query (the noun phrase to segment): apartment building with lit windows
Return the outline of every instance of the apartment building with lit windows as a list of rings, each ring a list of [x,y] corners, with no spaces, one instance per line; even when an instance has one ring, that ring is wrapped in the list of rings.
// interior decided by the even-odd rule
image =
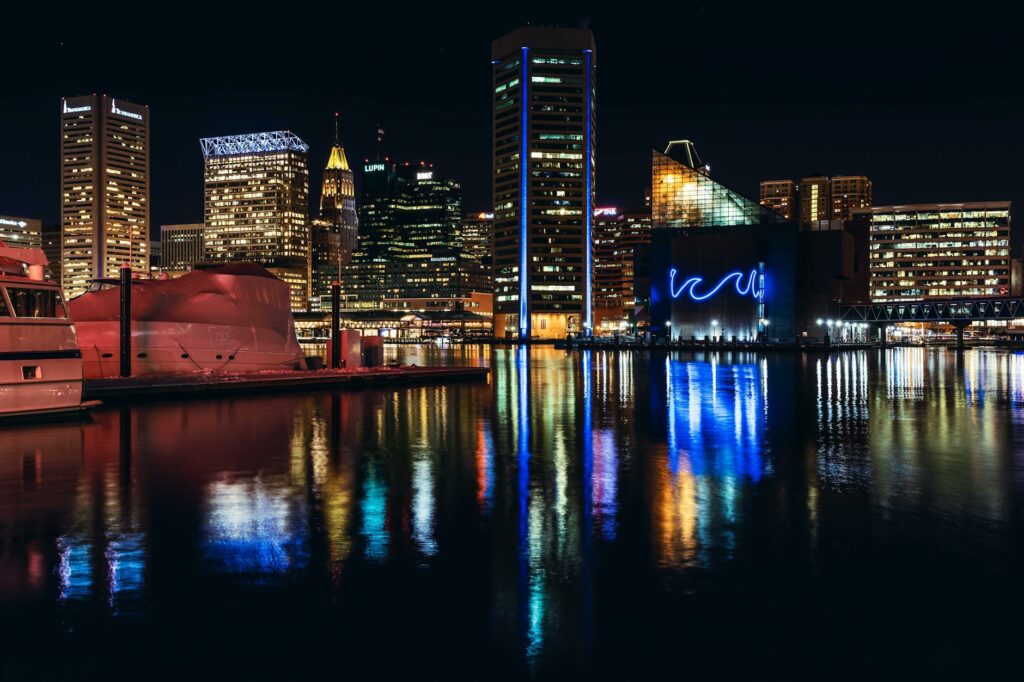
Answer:
[[[256,262],[290,285],[293,311],[307,311],[311,294],[311,256],[308,217],[308,144],[289,131],[270,132],[207,138],[200,140],[205,163],[204,236],[204,260],[212,262]]]
[[[797,184],[790,180],[769,180],[760,182],[760,204],[791,220],[798,216],[800,228],[804,230],[836,229],[837,221],[846,222],[852,220],[854,210],[870,207],[872,203],[872,181],[865,176],[830,176],[817,175],[802,178]]]
[[[1002,296],[1009,295],[1011,272],[1010,241],[1011,219],[1010,202],[979,202],[975,203],[929,204],[897,206],[881,206],[855,210],[854,215],[869,220],[869,293],[875,303],[925,301],[933,299]]]
[[[106,95],[95,95],[62,98],[60,108],[61,203],[60,207],[62,284],[67,297],[77,296],[87,289],[92,279],[118,276],[122,264],[129,263],[134,271],[149,272],[150,168],[150,116],[148,107]]]
[[[595,157],[595,85],[596,51],[593,34],[589,30],[524,26],[492,42],[495,336],[520,340],[564,338],[567,333],[588,332],[592,327],[592,242]]]
[[[873,199],[872,183],[869,178],[862,176],[834,176],[830,178],[829,188],[831,207],[831,220],[837,220],[848,221],[852,219],[854,210],[871,207]]]
[[[760,204],[765,207],[778,213],[788,220],[793,220],[796,209],[796,186],[792,180],[770,180],[760,182]]]

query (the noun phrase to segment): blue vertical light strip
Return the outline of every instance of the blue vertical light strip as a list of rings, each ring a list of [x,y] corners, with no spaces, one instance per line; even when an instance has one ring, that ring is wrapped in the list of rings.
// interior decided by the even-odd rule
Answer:
[[[584,212],[586,248],[585,281],[585,316],[583,325],[585,335],[590,336],[592,328],[592,222],[593,218],[592,133],[592,50],[584,50],[585,58],[585,169],[585,208]]]
[[[764,302],[765,294],[765,285],[764,262],[758,262],[758,288],[761,293],[758,305],[758,332],[763,335],[766,331],[765,324],[765,306]]]
[[[519,325],[521,342],[530,339],[530,319],[528,299],[529,291],[528,274],[528,175],[527,170],[528,158],[528,118],[529,76],[528,68],[529,48],[523,45],[521,52],[520,96],[521,101],[520,120],[520,229],[519,298]]]

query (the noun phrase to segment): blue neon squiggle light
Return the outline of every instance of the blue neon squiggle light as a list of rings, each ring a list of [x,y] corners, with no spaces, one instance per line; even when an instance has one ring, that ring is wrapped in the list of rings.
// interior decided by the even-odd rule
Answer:
[[[687,279],[676,289],[675,281],[677,270],[673,268],[670,272],[670,293],[673,298],[677,298],[685,292],[693,301],[700,302],[708,299],[716,294],[731,281],[735,281],[735,289],[740,296],[748,295],[759,301],[763,301],[764,293],[763,279],[760,278],[757,269],[753,269],[748,274],[741,271],[735,271],[727,274],[709,291],[703,294],[697,293],[696,289],[704,280],[700,277],[691,277]]]

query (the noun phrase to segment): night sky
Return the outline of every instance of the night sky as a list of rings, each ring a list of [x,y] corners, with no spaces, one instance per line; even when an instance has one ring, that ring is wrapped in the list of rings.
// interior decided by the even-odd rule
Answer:
[[[935,4],[900,10],[872,3],[680,5],[660,13],[578,7],[556,11],[519,3],[510,11],[442,10],[442,2],[409,6],[382,2],[334,4],[330,10],[293,4],[265,15],[255,8],[203,12],[165,4],[155,19],[131,26],[113,20],[96,26],[39,18],[29,24],[39,30],[5,35],[1,118],[6,135],[0,168],[0,212],[57,221],[59,193],[59,97],[100,91],[151,107],[153,233],[160,224],[201,221],[203,189],[199,137],[282,129],[292,130],[310,144],[311,205],[319,199],[319,174],[330,148],[333,112],[340,112],[343,141],[353,164],[375,154],[376,123],[386,129],[385,152],[394,159],[433,162],[438,173],[463,182],[465,211],[490,208],[490,41],[523,23],[590,27],[597,41],[597,192],[599,205],[637,206],[649,181],[649,150],[673,138],[692,138],[715,178],[756,199],[759,180],[812,174],[866,174],[874,180],[876,204],[936,201],[1024,200],[1022,85],[1023,62],[1017,20],[979,3],[962,4],[961,12],[945,12]],[[127,42],[112,41],[121,28],[138,36]]]

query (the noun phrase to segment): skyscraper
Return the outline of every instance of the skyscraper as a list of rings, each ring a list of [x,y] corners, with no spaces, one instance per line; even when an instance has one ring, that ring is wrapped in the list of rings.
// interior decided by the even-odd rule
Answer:
[[[337,113],[335,119],[335,138],[323,175],[319,218],[313,220],[311,225],[313,282],[313,296],[310,308],[317,309],[323,306],[323,301],[329,300],[331,283],[339,276],[340,268],[347,264],[358,244],[358,220],[355,197],[354,178],[344,148],[340,142]]]
[[[760,204],[780,214],[788,220],[793,220],[796,204],[796,194],[795,185],[792,180],[770,180],[760,182]]]
[[[461,186],[455,180],[438,178],[429,164],[400,164],[385,161],[365,163],[360,207],[359,246],[343,271],[342,290],[346,308],[385,308],[389,299],[420,298],[452,298],[468,292],[466,273],[462,267],[459,234],[461,211]]]
[[[564,337],[566,333],[590,330],[592,318],[592,232],[595,155],[595,42],[590,30],[526,26],[492,42],[493,134],[493,182],[495,222],[494,267],[496,336],[519,339]]]
[[[169,271],[186,271],[196,264],[204,259],[204,237],[205,229],[203,223],[161,225],[161,242],[160,265],[161,269]]]
[[[494,213],[480,212],[464,216],[461,222],[461,237],[462,257],[469,272],[471,281],[469,286],[472,291],[493,293],[493,250],[494,228]]]
[[[72,297],[85,292],[92,278],[117,277],[122,264],[128,262],[137,272],[148,272],[149,210],[150,201],[149,108],[105,95],[64,98],[61,102],[61,207],[62,283],[67,296]]]
[[[308,220],[308,145],[290,131],[270,132],[201,139],[201,146],[205,162],[205,224],[204,245],[205,259],[212,261],[247,261],[259,263],[290,285],[293,311],[307,310],[311,290],[311,256]]]
[[[635,303],[635,266],[637,249],[651,244],[651,215],[650,210],[620,211],[616,208],[597,208],[594,212],[594,308],[595,328],[605,333],[626,330],[634,319],[633,314]]]

